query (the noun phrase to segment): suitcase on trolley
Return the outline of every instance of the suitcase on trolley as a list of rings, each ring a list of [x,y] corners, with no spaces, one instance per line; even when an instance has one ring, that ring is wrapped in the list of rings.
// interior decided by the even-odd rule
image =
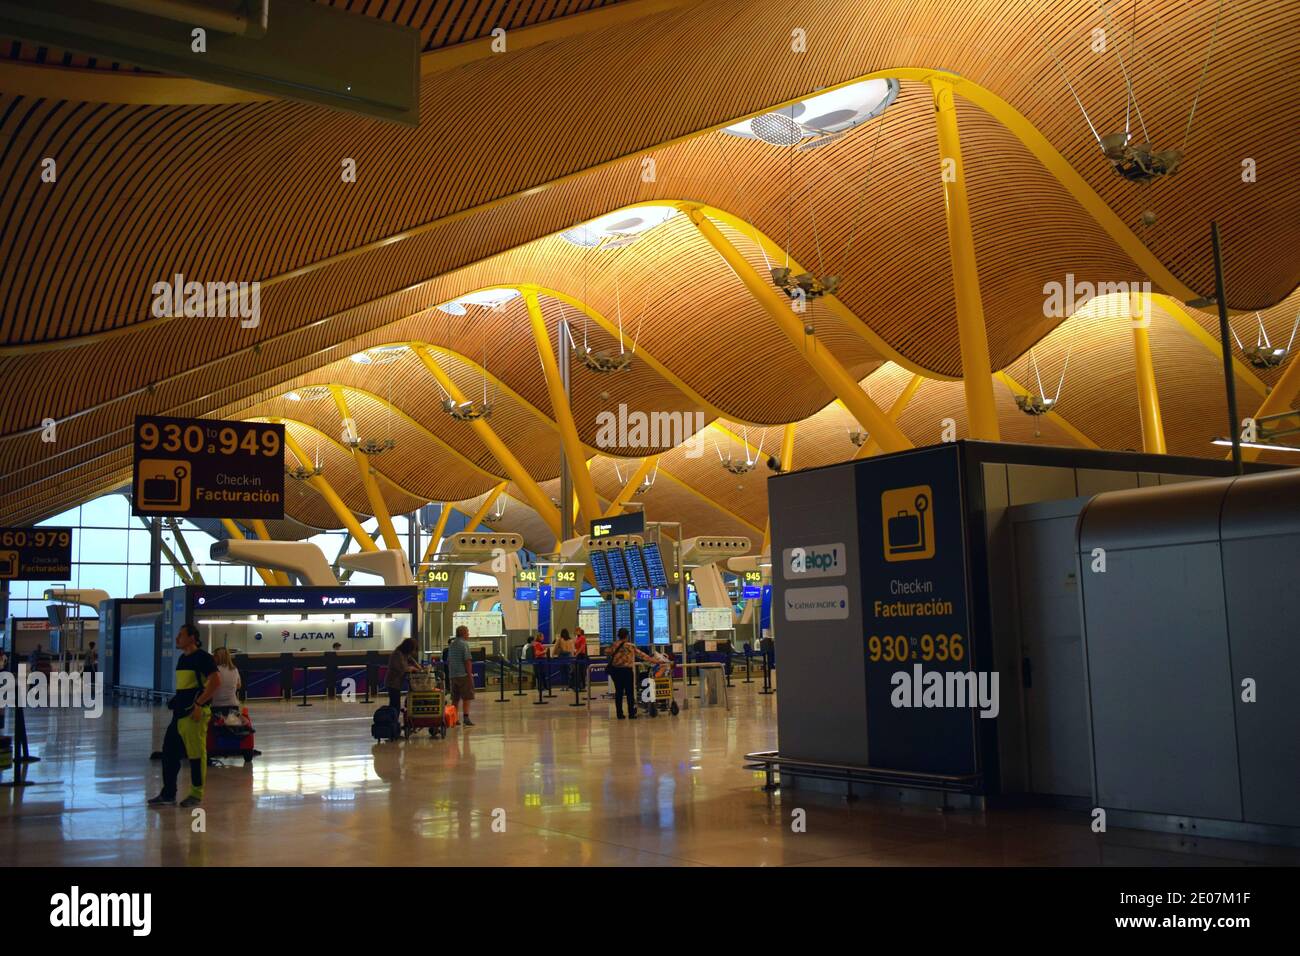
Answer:
[[[228,713],[213,713],[208,725],[207,736],[207,754],[209,758],[241,757],[246,764],[261,753],[255,749],[255,738],[254,727],[246,709]]]

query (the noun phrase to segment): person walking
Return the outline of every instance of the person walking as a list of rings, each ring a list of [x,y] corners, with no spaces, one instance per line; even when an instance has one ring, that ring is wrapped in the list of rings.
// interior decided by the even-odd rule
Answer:
[[[180,802],[180,807],[193,807],[202,802],[207,766],[207,733],[211,712],[209,704],[220,686],[221,678],[213,657],[202,650],[198,630],[194,625],[186,623],[180,626],[175,643],[181,653],[176,666],[176,694],[169,702],[172,718],[164,737],[162,756],[164,780],[161,793],[147,802],[152,806],[175,804],[177,792],[177,777],[183,758],[188,758],[191,772],[191,784],[188,796]]]
[[[620,628],[617,633],[617,637],[609,652],[607,670],[614,684],[614,696],[617,719],[624,719],[622,700],[626,697],[629,719],[637,719],[636,696],[634,690],[634,666],[637,656],[649,662],[650,657],[640,650],[631,642],[627,628]]]
[[[98,657],[95,642],[90,642],[87,651],[85,655],[83,669],[86,674],[93,675],[97,672]]]
[[[422,670],[414,657],[417,650],[417,644],[414,638],[405,638],[393,651],[389,658],[385,681],[390,706],[396,711],[400,712],[403,683],[408,672]]]
[[[443,654],[443,659],[447,666],[452,703],[459,706],[459,722],[466,726],[475,726],[470,717],[470,703],[475,697],[472,656],[467,640],[470,631],[467,626],[463,625],[456,628],[454,637]]]

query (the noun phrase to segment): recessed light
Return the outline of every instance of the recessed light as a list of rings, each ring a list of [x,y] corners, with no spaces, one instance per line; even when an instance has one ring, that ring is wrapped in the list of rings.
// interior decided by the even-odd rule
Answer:
[[[813,148],[883,113],[896,99],[901,87],[896,79],[871,79],[813,96],[798,103],[736,123],[724,129],[727,134],[744,138],[761,140],[772,145]]]

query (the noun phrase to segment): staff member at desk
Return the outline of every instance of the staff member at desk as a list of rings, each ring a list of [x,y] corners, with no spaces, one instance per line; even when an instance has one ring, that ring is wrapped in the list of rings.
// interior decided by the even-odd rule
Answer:
[[[411,671],[418,671],[422,669],[414,658],[417,648],[415,638],[406,638],[394,649],[388,661],[385,683],[389,699],[389,706],[400,711],[403,683],[407,673]]]

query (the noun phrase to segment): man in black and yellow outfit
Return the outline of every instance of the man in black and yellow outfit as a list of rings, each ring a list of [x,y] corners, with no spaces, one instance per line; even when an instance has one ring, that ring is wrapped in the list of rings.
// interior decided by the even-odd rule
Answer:
[[[211,715],[209,704],[221,682],[220,675],[212,657],[200,647],[198,630],[193,624],[183,624],[177,633],[176,646],[182,653],[176,668],[176,694],[169,703],[172,710],[172,718],[165,735],[162,750],[164,779],[162,792],[147,802],[151,805],[174,804],[176,797],[176,781],[183,757],[188,758],[191,772],[190,794],[180,803],[180,807],[192,807],[201,803],[206,774],[207,760],[206,746],[208,725]]]

